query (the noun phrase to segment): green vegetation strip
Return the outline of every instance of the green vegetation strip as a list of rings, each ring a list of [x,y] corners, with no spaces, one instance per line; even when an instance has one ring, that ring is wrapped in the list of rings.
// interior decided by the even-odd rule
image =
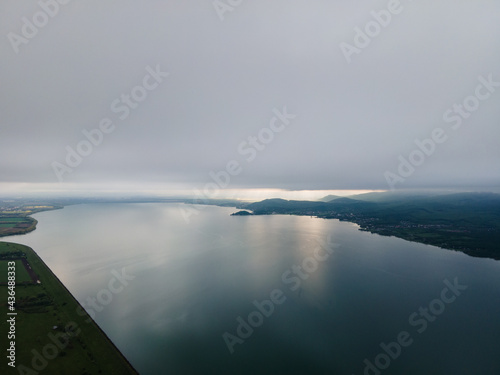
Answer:
[[[36,220],[30,217],[22,216],[17,217],[0,217],[0,237],[4,236],[24,234],[35,230],[37,224]]]
[[[11,340],[7,336],[10,326],[7,320],[11,316],[7,316],[9,306],[7,303],[8,289],[7,285],[0,285],[0,311],[3,316],[0,322],[2,352],[7,353],[12,341],[15,341],[16,369],[8,366],[9,359],[3,354],[0,373],[29,375],[46,374],[83,374],[87,375],[100,374],[138,374],[104,333],[84,311],[75,299],[32,249],[23,245],[0,242],[0,265],[1,279],[6,278],[6,254],[24,254],[29,264],[40,280],[40,284],[17,285],[15,291],[17,316],[15,316],[15,339]],[[16,260],[16,274],[20,281],[30,279],[20,261]]]
[[[27,283],[31,283],[32,281],[21,260],[14,260],[16,269],[16,284]],[[7,284],[8,280],[7,278],[8,266],[8,260],[0,260],[0,284]]]

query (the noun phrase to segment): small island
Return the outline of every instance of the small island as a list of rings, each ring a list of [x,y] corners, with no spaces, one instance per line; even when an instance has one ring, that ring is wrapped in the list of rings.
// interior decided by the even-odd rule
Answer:
[[[239,211],[231,214],[230,216],[244,216],[255,215],[251,212],[242,210],[243,211]]]

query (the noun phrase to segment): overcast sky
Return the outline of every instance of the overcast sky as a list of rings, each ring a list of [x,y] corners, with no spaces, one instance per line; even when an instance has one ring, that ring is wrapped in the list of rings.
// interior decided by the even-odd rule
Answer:
[[[87,187],[145,189],[201,189],[214,179],[209,175],[229,168],[234,175],[219,174],[219,185],[229,188],[336,189],[380,189],[397,188],[471,186],[480,188],[500,186],[500,2],[494,0],[390,1],[274,0],[222,0],[217,3],[210,0],[84,0],[54,6],[54,1],[36,2],[4,0],[0,3],[0,174],[3,192],[13,188],[75,189]],[[427,142],[426,155],[414,141],[433,137],[438,141]],[[108,133],[94,131],[94,146],[82,132],[90,132],[102,125]],[[72,166],[67,161],[69,149],[86,155],[72,158]],[[414,166],[399,167],[403,159],[408,161],[413,151]]]

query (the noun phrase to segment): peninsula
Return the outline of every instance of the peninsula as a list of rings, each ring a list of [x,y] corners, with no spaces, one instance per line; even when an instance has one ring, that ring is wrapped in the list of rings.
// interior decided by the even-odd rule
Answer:
[[[5,242],[0,242],[0,289],[4,296],[10,296],[1,303],[11,320],[2,319],[1,326],[3,348],[8,349],[2,365],[2,374],[21,374],[32,375],[41,373],[54,374],[137,374],[136,371],[93,320],[85,312],[77,301],[32,249],[23,245]],[[11,282],[15,274],[15,283]]]
[[[361,230],[386,236],[393,236],[407,240],[436,246],[446,249],[460,251],[472,256],[491,258],[500,261],[500,194],[488,193],[418,194],[370,193],[346,198],[335,198],[329,201],[298,201],[278,199],[269,199],[258,202],[237,205],[237,208],[252,211],[254,215],[286,214],[295,215],[304,215],[327,219],[335,219],[357,223]]]

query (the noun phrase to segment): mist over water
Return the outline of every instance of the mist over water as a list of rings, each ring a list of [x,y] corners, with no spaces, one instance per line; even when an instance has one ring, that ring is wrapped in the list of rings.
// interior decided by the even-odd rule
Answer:
[[[179,213],[180,204],[95,204],[70,206],[60,210],[34,215],[39,222],[37,230],[27,235],[8,237],[2,240],[22,243],[32,247],[79,301],[141,374],[363,374],[367,360],[372,364],[382,351],[381,344],[396,342],[400,333],[407,332],[411,341],[380,373],[385,374],[499,374],[500,370],[499,352],[500,262],[470,257],[460,253],[358,231],[356,224],[298,216],[266,216],[230,217],[236,209],[207,206],[187,224]],[[451,303],[438,304],[447,279],[452,284],[456,280],[467,287]],[[238,335],[238,326],[242,320],[248,324],[250,318],[258,323],[244,339]],[[420,315],[411,323],[409,319],[421,307],[437,312],[430,321]],[[130,277],[122,283],[110,284],[116,273]],[[268,316],[255,314],[256,304],[267,306]],[[238,343],[229,346],[223,337],[224,332],[238,339]],[[92,307],[88,298],[107,302]],[[274,299],[281,303],[265,304]],[[117,292],[102,292],[111,288]]]

